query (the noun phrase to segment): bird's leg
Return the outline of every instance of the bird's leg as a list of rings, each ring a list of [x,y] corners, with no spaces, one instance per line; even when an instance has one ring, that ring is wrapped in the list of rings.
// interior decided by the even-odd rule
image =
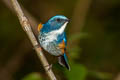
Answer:
[[[33,49],[38,48],[40,48],[39,44],[38,44],[34,46]]]
[[[52,68],[52,64],[48,65],[44,66],[44,67],[48,67],[48,71]]]

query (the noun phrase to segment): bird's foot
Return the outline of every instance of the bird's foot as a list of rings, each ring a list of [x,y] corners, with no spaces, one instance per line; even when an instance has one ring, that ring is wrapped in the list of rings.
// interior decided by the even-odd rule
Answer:
[[[47,69],[48,72],[52,67],[52,64],[49,65],[47,65],[43,67],[48,67],[48,71]]]
[[[33,48],[33,49],[41,47],[39,45],[35,45]]]

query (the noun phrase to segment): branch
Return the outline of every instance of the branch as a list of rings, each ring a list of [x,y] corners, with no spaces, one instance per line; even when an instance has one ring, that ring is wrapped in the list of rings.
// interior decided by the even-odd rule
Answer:
[[[11,0],[12,3],[16,13],[19,19],[20,23],[21,24],[24,31],[25,31],[29,38],[32,43],[33,47],[34,45],[35,48],[35,50],[38,56],[42,63],[45,70],[47,74],[51,80],[57,80],[51,68],[50,70],[49,67],[48,65],[49,65],[44,55],[41,50],[40,46],[38,47],[36,47],[35,46],[39,45],[39,44],[36,39],[32,31],[31,26],[28,20],[25,16],[18,2],[16,1],[18,0]]]

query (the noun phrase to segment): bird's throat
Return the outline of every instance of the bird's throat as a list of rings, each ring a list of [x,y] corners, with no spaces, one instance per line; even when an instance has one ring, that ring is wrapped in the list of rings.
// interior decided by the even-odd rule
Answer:
[[[68,22],[65,22],[60,28],[51,32],[52,33],[58,35],[62,34],[63,33]]]
[[[53,42],[51,41],[57,40],[58,35],[61,35],[63,33],[66,26],[68,22],[67,22],[63,24],[60,29],[52,31],[48,33],[47,32],[46,38],[48,41],[49,42]]]
[[[56,31],[58,34],[62,34],[63,33],[66,26],[68,22],[65,22],[61,27],[61,28]]]

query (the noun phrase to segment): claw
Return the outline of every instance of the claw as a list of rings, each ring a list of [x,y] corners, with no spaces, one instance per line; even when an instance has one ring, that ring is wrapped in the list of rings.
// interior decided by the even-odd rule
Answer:
[[[49,65],[47,65],[43,67],[48,67],[48,71],[47,69],[48,72],[52,67],[52,64]]]
[[[35,45],[33,48],[33,49],[38,48],[39,48],[39,45]]]

